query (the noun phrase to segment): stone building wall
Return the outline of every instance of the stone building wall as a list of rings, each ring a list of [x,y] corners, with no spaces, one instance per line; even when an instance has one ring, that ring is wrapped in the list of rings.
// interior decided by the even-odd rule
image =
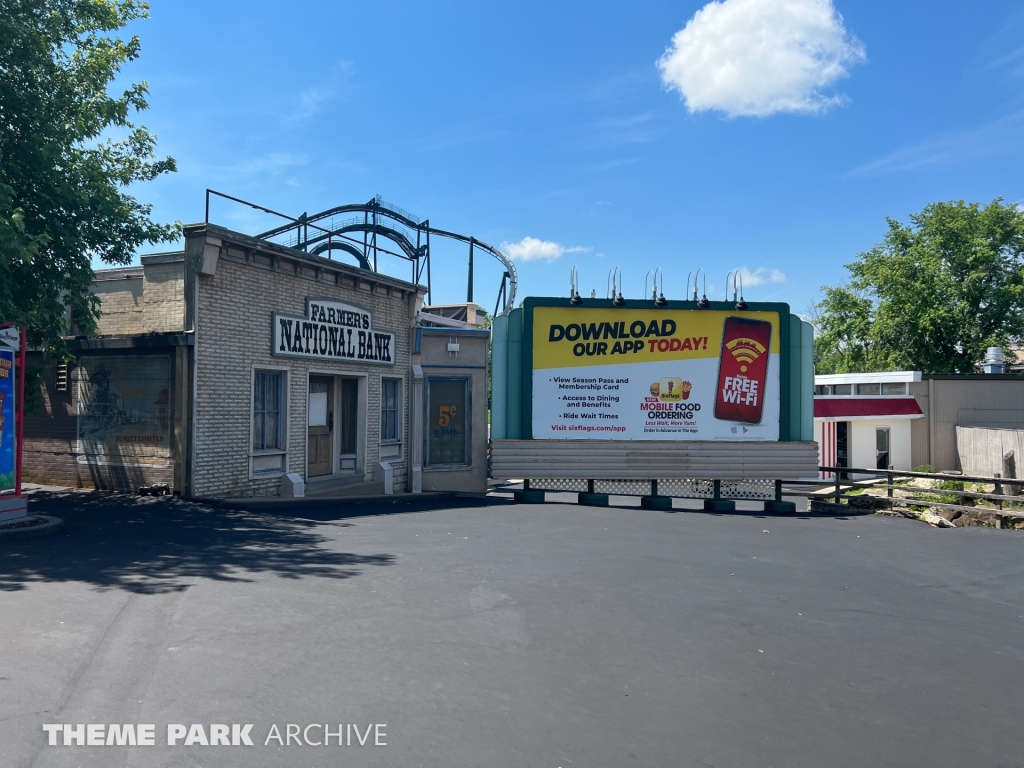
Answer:
[[[99,298],[101,315],[97,322],[97,335],[104,336],[127,334],[138,334],[143,332],[143,297],[144,287],[143,270],[140,266],[121,269],[103,270],[98,271],[90,290],[92,294]]]
[[[174,332],[183,330],[185,318],[184,275],[184,252],[144,255],[139,266],[98,271],[90,291],[100,299],[100,316],[95,334],[102,337]]]
[[[185,316],[184,281],[184,254],[180,252],[171,254],[159,254],[142,257],[141,261],[144,269],[143,314],[143,333],[158,333],[180,331],[184,328]]]

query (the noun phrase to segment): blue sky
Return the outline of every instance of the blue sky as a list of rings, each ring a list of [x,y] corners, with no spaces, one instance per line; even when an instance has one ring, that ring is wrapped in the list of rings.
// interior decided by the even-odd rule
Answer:
[[[883,238],[886,216],[904,219],[933,200],[1024,201],[1024,9],[1017,0],[864,2],[807,0],[727,0],[723,3],[681,2],[494,3],[204,2],[153,0],[151,18],[132,27],[142,38],[142,58],[124,70],[125,78],[149,81],[151,108],[137,120],[159,135],[159,151],[176,157],[180,171],[135,190],[161,220],[201,221],[207,186],[295,215],[379,195],[436,225],[509,247],[519,257],[520,296],[567,294],[570,266],[579,265],[582,292],[604,295],[608,270],[622,267],[627,297],[640,298],[647,270],[662,266],[667,297],[681,299],[688,270],[707,269],[709,296],[721,299],[727,270],[748,269],[747,300],[782,300],[803,313],[825,285],[844,281],[844,264]],[[465,300],[465,248],[435,249],[434,289],[438,303]],[[251,234],[265,227],[259,216],[220,202],[210,217],[218,223]],[[492,310],[500,274],[497,264],[477,262],[476,300]],[[407,277],[404,264],[387,270]]]

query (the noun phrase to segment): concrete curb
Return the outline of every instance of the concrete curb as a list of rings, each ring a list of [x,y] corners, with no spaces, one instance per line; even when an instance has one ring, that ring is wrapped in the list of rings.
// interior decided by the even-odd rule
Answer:
[[[335,497],[301,497],[297,498],[267,497],[212,499],[189,499],[189,501],[215,507],[234,509],[249,509],[253,511],[270,511],[283,508],[292,509],[302,507],[315,508],[319,507],[356,506],[385,503],[390,506],[435,507],[442,507],[447,503],[482,501],[486,502],[490,498],[485,494],[462,492],[426,492],[419,494],[393,494]]]
[[[0,524],[0,541],[4,540],[28,538],[55,533],[63,528],[64,522],[62,518],[41,514],[31,514],[24,518]],[[42,521],[32,525],[26,525],[26,521]]]

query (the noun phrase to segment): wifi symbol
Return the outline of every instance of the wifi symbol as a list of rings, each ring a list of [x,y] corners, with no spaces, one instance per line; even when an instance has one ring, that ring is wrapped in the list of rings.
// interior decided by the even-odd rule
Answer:
[[[740,365],[740,370],[745,373],[748,365],[758,358],[765,351],[765,347],[755,340],[747,338],[737,338],[727,343],[727,347]]]

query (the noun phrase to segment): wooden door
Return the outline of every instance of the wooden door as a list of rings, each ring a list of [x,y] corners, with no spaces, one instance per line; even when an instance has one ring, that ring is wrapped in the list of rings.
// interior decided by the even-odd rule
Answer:
[[[334,411],[332,378],[310,375],[309,384],[308,432],[307,445],[308,465],[307,476],[312,477],[331,474],[332,470]]]

